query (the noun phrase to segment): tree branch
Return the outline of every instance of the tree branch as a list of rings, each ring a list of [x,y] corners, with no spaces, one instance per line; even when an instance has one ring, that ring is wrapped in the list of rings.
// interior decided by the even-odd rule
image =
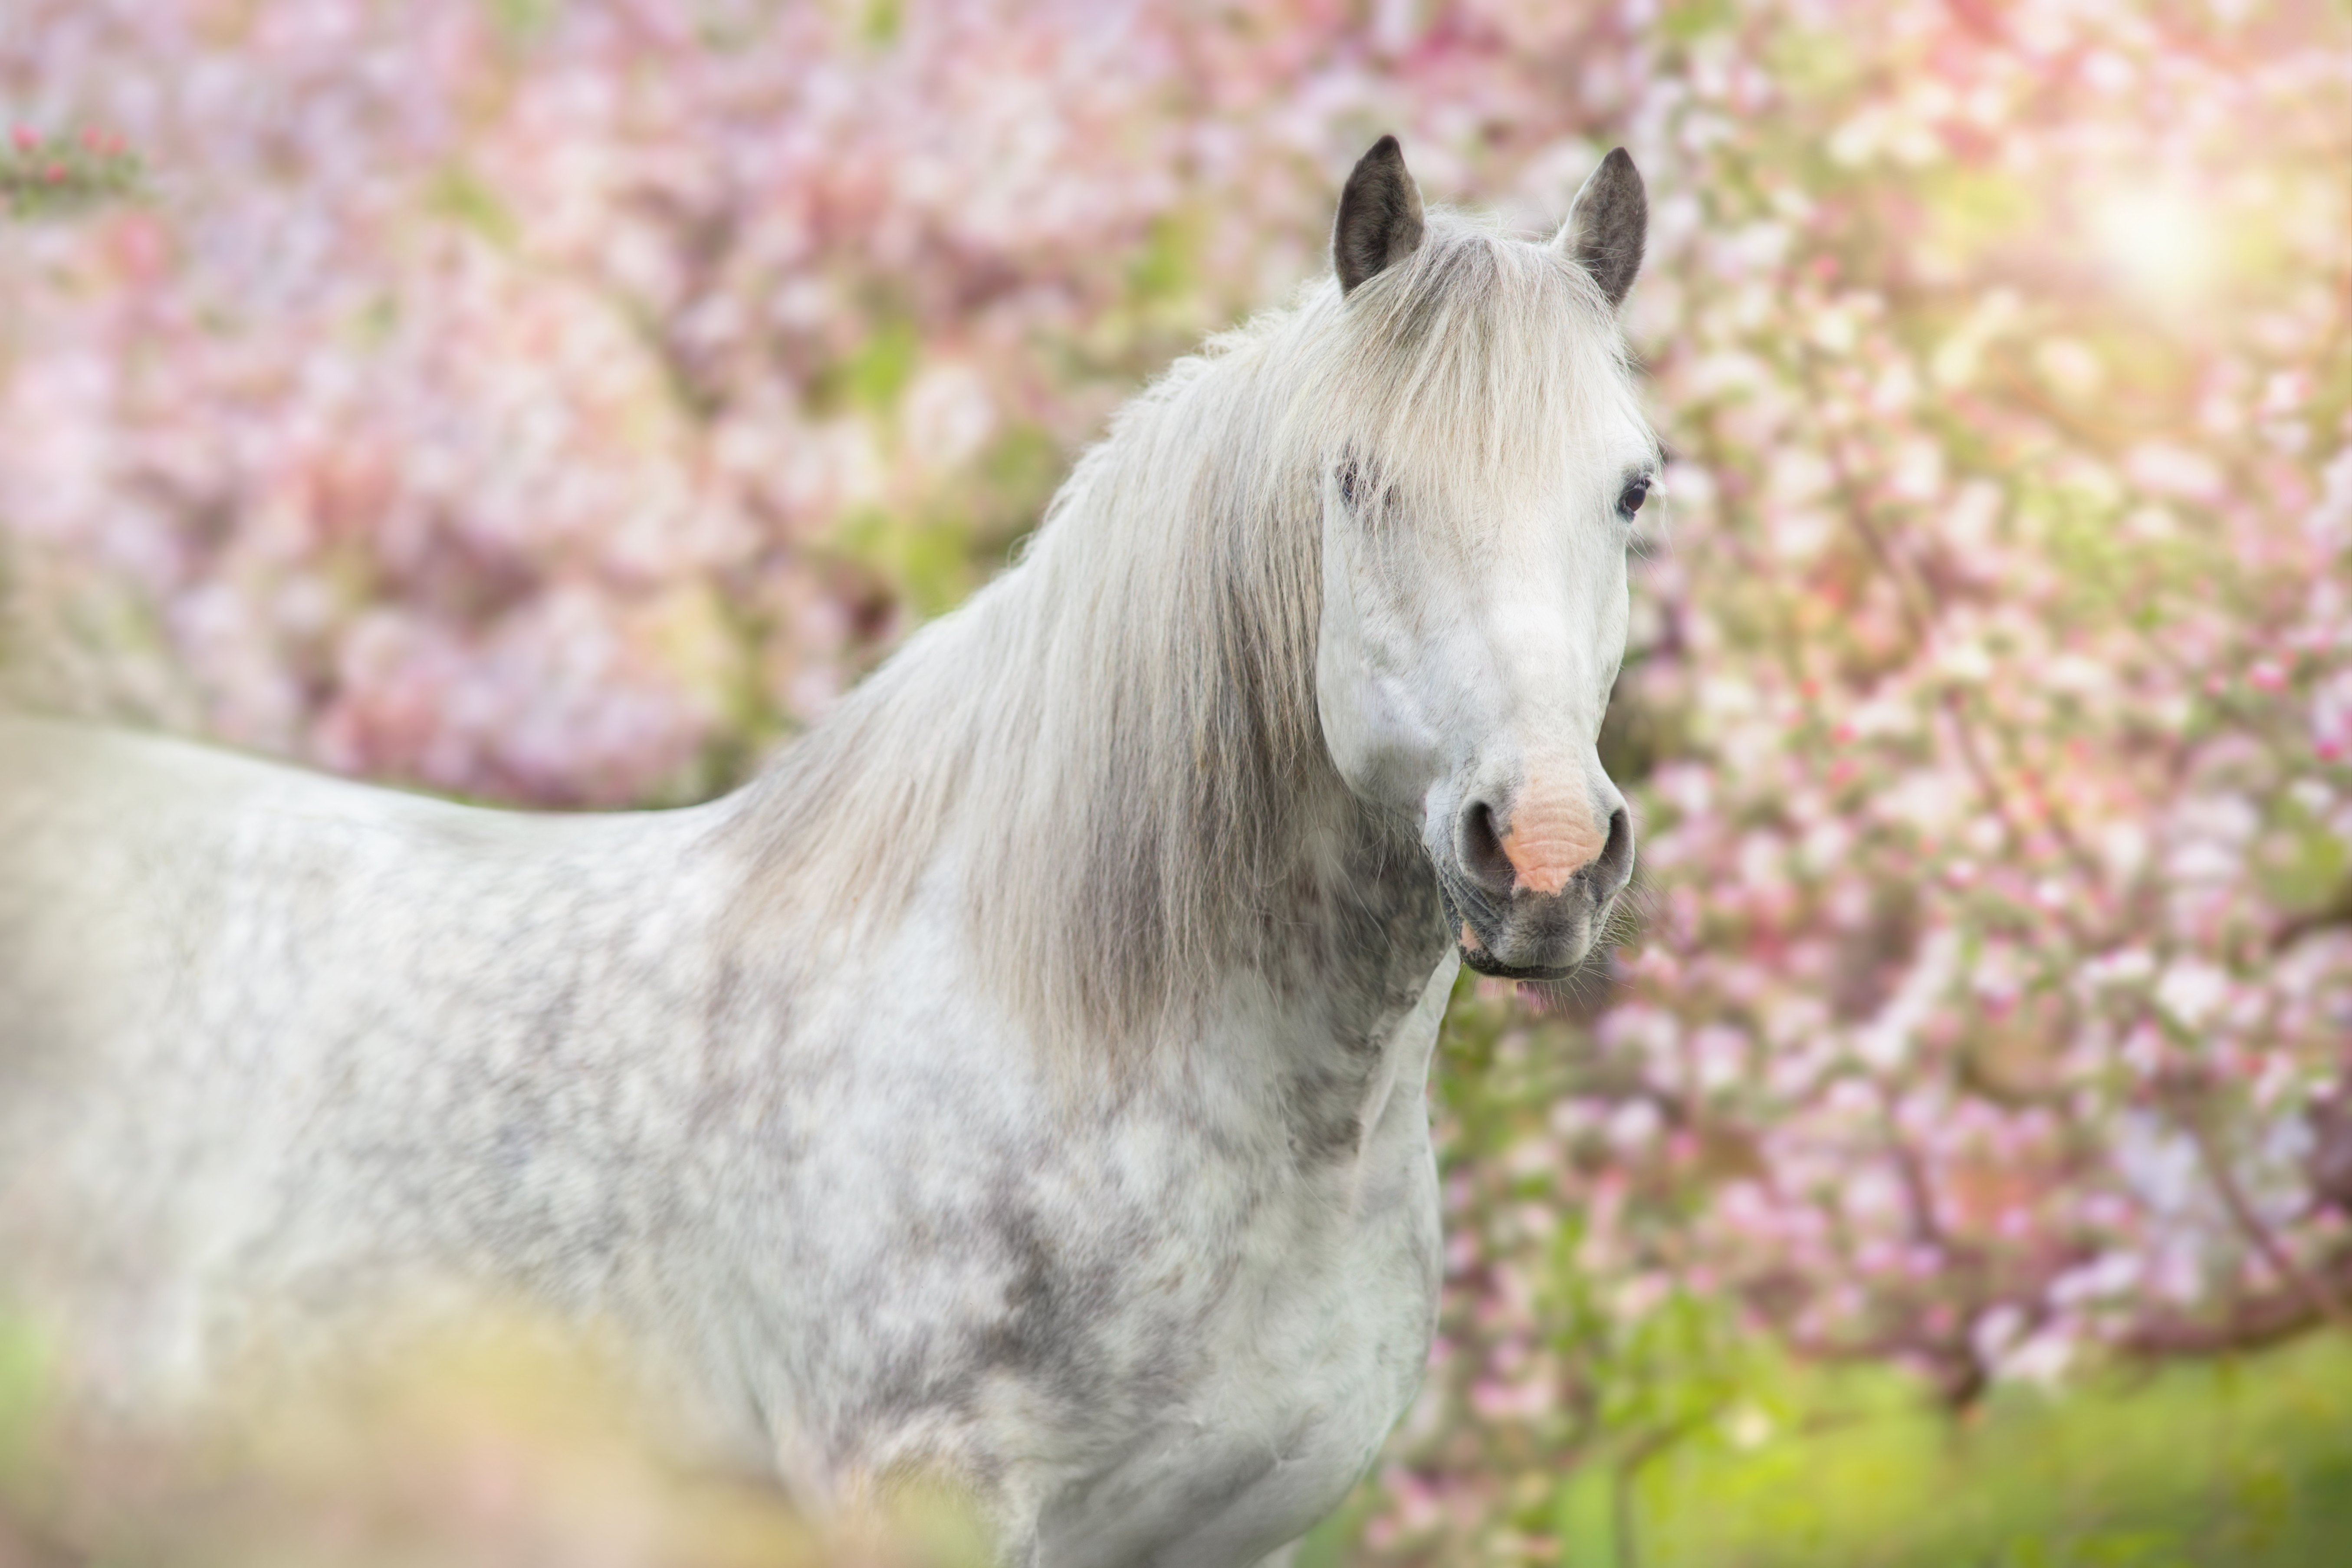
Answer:
[[[2190,1137],[2203,1168],[2233,1224],[2314,1317],[2352,1334],[2352,1314],[2327,1284],[2298,1264],[2252,1206],[2211,1129],[2200,1089],[2184,1085],[2172,1095],[2179,1120]]]

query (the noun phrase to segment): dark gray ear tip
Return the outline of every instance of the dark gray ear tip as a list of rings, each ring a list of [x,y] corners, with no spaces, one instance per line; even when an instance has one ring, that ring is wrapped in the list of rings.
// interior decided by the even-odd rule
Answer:
[[[1402,173],[1404,165],[1401,144],[1393,134],[1383,134],[1359,159],[1351,171],[1350,182],[1368,175],[1374,176]]]
[[[1645,200],[1645,184],[1637,166],[1625,148],[1619,146],[1606,155],[1596,172],[1596,181],[1621,199]]]

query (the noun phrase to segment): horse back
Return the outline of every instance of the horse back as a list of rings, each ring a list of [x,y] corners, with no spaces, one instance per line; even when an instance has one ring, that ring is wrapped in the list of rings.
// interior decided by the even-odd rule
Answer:
[[[314,1326],[368,1313],[376,1302],[460,1283],[593,1310],[647,1203],[629,1157],[669,1098],[629,1051],[656,1049],[696,982],[693,814],[560,817],[490,812],[352,784],[200,747],[39,721],[0,720],[0,1302],[72,1321],[95,1366],[120,1355],[118,1384],[141,1396],[205,1384],[294,1317]]]

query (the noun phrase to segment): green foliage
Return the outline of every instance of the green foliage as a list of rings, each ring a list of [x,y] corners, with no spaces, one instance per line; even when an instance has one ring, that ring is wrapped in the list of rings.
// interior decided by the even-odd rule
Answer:
[[[1713,1430],[1662,1460],[1636,1483],[1644,1561],[1654,1568],[1818,1568],[1866,1563],[1894,1568],[2334,1568],[2352,1533],[2352,1349],[2326,1342],[2235,1363],[2168,1369],[2136,1384],[2093,1382],[2057,1392],[2008,1387],[1961,1423],[1901,1405],[1900,1385],[1885,1372],[1811,1373],[1792,1379],[1786,1415],[1769,1425]]]
[[[896,41],[904,25],[904,8],[902,0],[866,0],[858,16],[858,30],[865,42],[877,47],[887,46]]]
[[[921,343],[915,324],[901,315],[886,319],[856,350],[816,373],[811,381],[806,400],[812,412],[823,416],[854,409],[877,417],[892,408],[917,370]]]
[[[434,181],[427,203],[428,209],[441,218],[470,231],[501,250],[511,250],[517,246],[520,231],[515,215],[491,186],[462,164],[451,164]]]
[[[1809,1367],[1748,1346],[1713,1384],[1670,1369],[1670,1384],[1640,1394],[1626,1413],[1678,1422],[1678,1439],[1657,1448],[1606,1445],[1564,1461],[1523,1560],[1586,1568],[2336,1568],[2352,1534],[2352,1348],[2317,1342],[2238,1361],[2042,1388],[2006,1387],[1962,1421],[1922,1406],[1914,1382],[1887,1369]],[[1329,1568],[1349,1562],[1366,1511],[1361,1500],[1311,1537],[1299,1568]],[[1708,1363],[1713,1330],[1690,1319],[1663,1331],[1648,1349]]]
[[[0,1314],[0,1487],[5,1487],[11,1474],[18,1470],[29,1457],[27,1447],[33,1436],[33,1426],[39,1414],[46,1386],[47,1350],[30,1326],[14,1318]]]
[[[104,203],[134,195],[143,184],[143,165],[137,155],[128,151],[118,137],[88,129],[78,135],[59,134],[45,138],[26,128],[17,127],[0,146],[0,203],[10,216],[19,218],[62,216],[81,213]]]
[[[2271,833],[2252,858],[2254,873],[2278,907],[2299,913],[2319,910],[2352,889],[2352,848],[2311,806],[2307,799],[2284,793],[2272,803]]]
[[[929,518],[866,507],[845,517],[834,535],[833,546],[846,557],[878,570],[915,617],[926,619],[953,606],[970,592],[974,568],[967,549],[969,528],[952,518]]]
[[[487,14],[499,34],[511,44],[530,43],[544,36],[557,20],[560,0],[484,0]]]
[[[1685,42],[1730,26],[1738,20],[1738,8],[1733,0],[1678,0],[1665,9],[1660,20],[1662,30],[1669,39]]]
[[[1129,267],[1130,295],[1139,306],[1188,300],[1201,285],[1195,252],[1200,239],[1198,225],[1182,213],[1169,213],[1154,218],[1149,226],[1146,243]]]
[[[1007,558],[1016,540],[1032,529],[1066,468],[1066,455],[1048,431],[1024,423],[1003,432],[952,476],[953,483],[900,507],[866,506],[846,514],[831,531],[824,545],[830,557],[878,580],[887,597],[916,623],[951,610]],[[879,395],[881,384],[912,368],[884,358],[880,370],[869,369],[871,395]]]

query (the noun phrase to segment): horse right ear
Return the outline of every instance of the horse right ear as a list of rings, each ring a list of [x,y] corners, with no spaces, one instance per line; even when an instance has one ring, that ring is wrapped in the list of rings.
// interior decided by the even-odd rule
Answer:
[[[1423,227],[1422,202],[1394,135],[1384,135],[1358,161],[1342,191],[1332,239],[1334,266],[1344,294],[1410,255],[1422,240]]]

